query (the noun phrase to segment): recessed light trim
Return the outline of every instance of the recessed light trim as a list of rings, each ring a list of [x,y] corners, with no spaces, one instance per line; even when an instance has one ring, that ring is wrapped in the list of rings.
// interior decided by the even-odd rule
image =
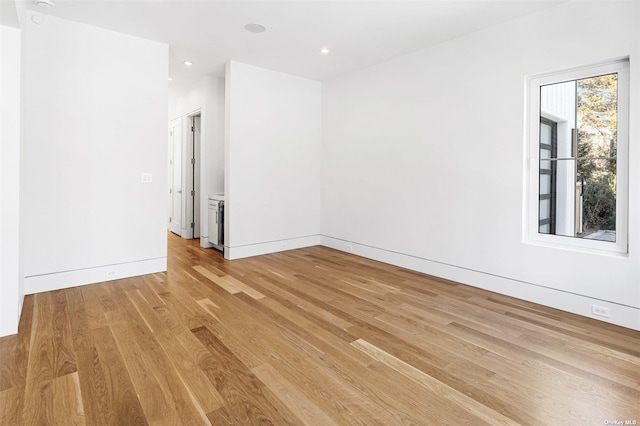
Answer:
[[[256,23],[249,23],[244,26],[245,30],[254,33],[261,33],[265,32],[267,28],[264,25]]]
[[[323,55],[327,55],[331,52],[330,51],[327,47],[323,47],[320,51],[321,54]]]
[[[172,77],[168,77],[168,81],[173,81],[173,78]]]
[[[184,65],[188,67],[192,66],[194,64],[190,61],[184,61]]]
[[[55,7],[55,3],[51,0],[34,0],[34,2],[37,6],[45,8],[51,8]]]

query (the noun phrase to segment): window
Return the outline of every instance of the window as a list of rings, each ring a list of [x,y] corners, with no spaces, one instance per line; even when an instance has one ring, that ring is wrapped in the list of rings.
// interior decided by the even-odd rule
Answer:
[[[627,253],[628,123],[628,59],[603,64],[533,77],[528,80],[529,109],[528,118],[528,167],[526,239],[531,242],[605,252]]]

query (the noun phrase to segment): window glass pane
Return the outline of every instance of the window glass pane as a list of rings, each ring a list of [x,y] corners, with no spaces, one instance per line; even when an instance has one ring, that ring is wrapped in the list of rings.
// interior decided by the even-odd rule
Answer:
[[[577,81],[577,113],[578,147],[577,157],[582,158],[607,158],[616,156],[617,146],[617,74],[606,75],[583,79]]]
[[[551,176],[542,174],[540,176],[540,193],[542,194],[546,194],[551,192]]]
[[[576,200],[577,222],[576,237],[616,242],[616,187],[615,160],[578,159],[577,164],[579,178],[576,182]]]
[[[551,126],[547,124],[542,124],[540,130],[540,143],[543,144],[551,145]]]
[[[538,230],[542,233],[615,242],[616,222],[617,112],[617,73],[546,85],[540,87],[539,178],[539,213]]]
[[[552,169],[552,164],[555,162],[551,160],[541,160],[540,162],[540,166],[541,174],[543,173],[541,172],[547,171]]]
[[[550,201],[547,199],[541,199],[539,205],[539,214],[540,220],[542,220],[550,218]]]

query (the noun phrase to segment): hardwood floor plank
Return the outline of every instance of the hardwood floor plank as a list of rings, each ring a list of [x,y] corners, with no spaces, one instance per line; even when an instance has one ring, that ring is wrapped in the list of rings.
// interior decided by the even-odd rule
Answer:
[[[154,309],[165,305],[164,301],[162,300],[154,290],[154,284],[158,283],[157,278],[153,275],[146,275],[138,277],[141,281],[138,286],[138,290],[151,307]]]
[[[113,409],[114,403],[111,399],[112,395],[108,393],[106,379],[90,327],[90,320],[83,299],[84,292],[69,291],[68,295],[72,328],[73,343],[77,358],[78,376],[83,405],[85,412],[85,423],[89,425],[103,425],[116,424],[116,417]]]
[[[204,326],[234,354],[248,369],[266,362],[256,349],[252,342],[242,338],[241,333],[235,333],[226,327],[217,319],[210,315],[202,315],[197,318],[201,324],[200,326]],[[194,327],[194,329],[199,327]]]
[[[22,409],[24,401],[25,391],[24,387],[15,387],[0,391],[0,425],[20,425],[24,424],[22,420]]]
[[[234,286],[234,284],[211,272],[202,266],[199,265],[192,268],[205,277],[221,287],[228,292],[232,294],[238,294],[241,290]]]
[[[79,379],[77,371],[69,374],[55,378],[52,382],[52,390],[54,397],[53,404],[53,425],[85,425],[85,417],[82,397],[81,395]]]
[[[224,276],[217,279],[224,280],[233,286],[254,299],[258,300],[266,297],[261,293],[250,286],[232,276]]]
[[[152,332],[159,331],[165,329],[165,324],[161,321],[153,307],[144,297],[140,291],[138,289],[130,291],[126,291],[125,293],[133,305],[140,315],[147,327]]]
[[[158,424],[164,422],[175,425],[181,421],[171,397],[166,395],[151,368],[144,359],[142,350],[137,343],[133,333],[128,325],[124,322],[111,323],[110,328],[127,371],[147,421],[151,424]]]
[[[440,424],[601,424],[610,419],[640,419],[640,333],[532,303],[319,246],[230,261],[218,251],[200,248],[198,240],[184,240],[170,233],[167,272],[26,296],[17,336],[0,337],[0,425],[44,424],[135,425],[339,424],[343,425]]]
[[[160,386],[160,390],[164,393],[166,397],[171,399],[181,424],[190,425],[207,425],[209,422],[204,412],[195,399],[178,373],[172,367],[167,354],[160,350],[152,349],[154,350],[142,350],[142,357],[143,361],[154,377],[156,377]]]
[[[88,285],[80,288],[82,300],[85,306],[85,309],[90,328],[93,329],[100,328],[108,325],[100,298],[96,290],[100,285]]]
[[[263,364],[250,370],[267,385],[294,414],[306,424],[317,425],[332,425],[337,424],[309,399],[307,398],[268,364]]]
[[[331,324],[335,328],[344,330],[353,325],[349,322],[295,295],[289,292],[284,288],[280,284],[277,280],[261,274],[256,279],[263,288],[262,292],[268,295],[270,298],[278,300],[283,304],[287,304],[290,308],[314,317]]]
[[[177,318],[178,325],[182,325],[190,329],[198,326],[193,324],[197,317],[206,313],[202,306],[199,305],[196,300],[190,299],[190,297],[176,289],[175,291],[158,294],[166,304],[166,310],[174,322]]]
[[[12,388],[19,387],[24,388],[26,381],[29,353],[31,338],[34,303],[35,296],[29,295],[24,298],[21,318],[20,319],[18,329],[18,334],[0,338],[0,391]],[[20,398],[20,402],[24,402],[24,398]]]
[[[124,361],[118,349],[110,329],[106,326],[92,331],[101,367],[104,372],[105,383],[105,387],[114,417],[109,424],[146,425],[148,422],[145,415],[130,377],[126,369]]]
[[[191,331],[211,353],[213,357],[202,360],[199,365],[216,389],[227,403],[226,408],[233,423],[238,424],[251,424],[261,422],[265,420],[274,424],[297,424],[297,419],[293,417],[291,412],[286,413],[276,410],[265,395],[266,387],[235,355],[204,326]]]
[[[443,383],[448,384],[490,407],[500,407],[511,418],[521,423],[536,424],[546,420],[537,416],[543,410],[525,410],[509,403],[513,397],[514,381],[518,383],[519,389],[539,401],[545,401],[549,405],[554,403],[554,399],[549,397],[549,390],[533,388],[528,380],[518,380],[524,359],[513,357],[501,357],[483,348],[447,333],[447,327],[430,327],[417,321],[412,323],[393,317],[379,325],[388,332],[410,340],[422,348],[449,360],[449,364],[440,370],[422,364],[420,368]],[[491,393],[474,388],[470,384],[488,382],[492,382]],[[511,367],[508,375],[509,381],[497,374],[504,371],[507,366]],[[530,366],[532,375],[546,373]],[[380,322],[388,317],[384,314],[375,318]],[[491,357],[491,362],[486,361]]]
[[[192,402],[198,405],[203,412],[206,413],[213,411],[223,406],[225,402],[216,389],[212,387],[206,375],[199,369],[198,364],[204,362],[203,352],[207,350],[196,340],[190,330],[181,327],[167,332],[157,337],[171,364],[180,378],[193,400]]]
[[[598,384],[620,389],[624,395],[633,401],[640,401],[640,389],[631,387],[613,380],[605,378],[601,371],[597,374],[574,366],[574,365],[551,357],[545,354],[513,344],[477,331],[457,323],[453,323],[449,325],[456,328],[459,333],[469,336],[474,336],[476,341],[482,341],[487,348],[497,352],[510,356],[512,352],[527,359],[547,364],[556,368]]]
[[[260,299],[266,297],[251,286],[249,281],[247,281],[243,275],[242,280],[238,279],[231,275],[227,274],[212,266],[207,264],[194,268],[200,272],[212,281],[224,288],[232,294],[236,294],[236,289],[244,293],[255,299]]]
[[[28,366],[25,389],[25,399],[22,416],[24,424],[51,424],[53,420],[53,395],[51,389],[51,382],[55,375],[55,366],[53,348],[53,326],[54,306],[45,299],[51,299],[46,295],[37,294],[35,300],[33,314],[33,326],[36,330],[31,336]]]
[[[580,341],[598,348],[605,348],[609,349],[608,354],[619,357],[623,354],[629,355],[629,357],[623,357],[632,361],[640,357],[640,346],[636,345],[631,345],[619,344],[620,340],[616,339],[599,338],[592,335],[586,335],[581,332],[577,332],[565,326],[561,327],[531,318],[525,315],[519,315],[511,312],[507,312],[503,315],[535,325],[568,337],[575,338],[575,340]]]
[[[19,353],[22,336],[16,334],[0,338],[0,392],[14,387],[18,387],[24,384],[25,377],[21,373],[20,369],[14,368],[17,363],[16,361],[25,355]]]
[[[401,392],[404,385],[395,383],[395,379],[389,376],[381,377],[372,374],[371,363],[365,365],[359,362],[353,362],[345,357],[326,355],[320,365],[305,358],[303,354],[291,354],[287,359],[272,359],[270,363],[278,373],[313,401],[337,423],[350,425],[397,424],[420,424],[420,414],[402,402],[398,403],[394,396]]]
[[[60,377],[77,371],[75,353],[73,346],[70,318],[67,303],[66,291],[51,292],[54,297],[54,308],[52,321],[53,329],[52,327],[53,334],[52,339],[53,347],[52,347],[54,358],[53,373],[54,377]]]
[[[435,395],[446,398],[450,402],[456,405],[458,409],[453,414],[455,419],[464,423],[470,423],[477,424],[483,421],[489,424],[512,424],[511,420],[505,417],[450,387],[435,379],[416,368],[362,339],[358,339],[350,344],[377,360],[385,364],[406,377],[426,388]],[[453,411],[454,407],[449,406],[449,410]],[[465,420],[465,413],[467,416]]]

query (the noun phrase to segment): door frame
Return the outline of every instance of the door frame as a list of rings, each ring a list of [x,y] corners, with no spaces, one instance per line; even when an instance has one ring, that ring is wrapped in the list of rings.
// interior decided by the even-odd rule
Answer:
[[[200,238],[201,220],[201,214],[200,210],[201,200],[201,152],[203,128],[202,111],[202,107],[185,114],[186,124],[184,133],[187,143],[184,144],[183,177],[186,184],[186,190],[183,191],[183,199],[186,207],[185,212],[184,230],[183,238],[189,239]],[[199,133],[191,130],[197,126],[194,125],[196,117],[199,122]]]

